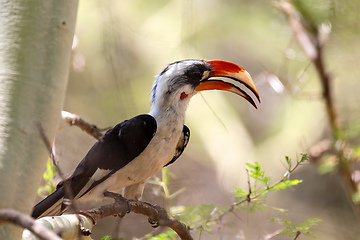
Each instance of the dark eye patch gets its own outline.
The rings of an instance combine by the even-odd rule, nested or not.
[[[194,65],[188,68],[185,75],[187,76],[187,79],[189,83],[197,85],[199,83],[203,76],[203,74],[206,69],[207,68],[203,65],[199,65],[201,64],[197,65]]]
[[[191,71],[187,73],[187,76],[191,79],[197,80],[201,80],[202,76],[202,72],[198,71]]]

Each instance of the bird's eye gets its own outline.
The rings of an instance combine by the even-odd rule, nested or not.
[[[201,80],[202,76],[202,73],[201,73],[197,71],[195,72],[189,72],[188,75],[189,77],[195,80],[196,79],[197,80]]]
[[[189,69],[188,70],[186,74],[188,78],[188,81],[192,83],[196,83],[198,82],[202,79],[203,75],[203,72],[197,67],[195,66]]]

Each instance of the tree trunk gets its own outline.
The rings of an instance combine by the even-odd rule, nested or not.
[[[59,121],[66,88],[72,43],[75,26],[78,0],[69,0],[65,1],[53,0],[48,1],[40,0],[0,0],[0,208],[12,208],[26,213],[30,213],[37,195],[37,191],[49,154],[40,136],[37,124],[41,124],[49,141],[54,138]],[[0,239],[20,239],[22,229],[2,224],[0,228]]]

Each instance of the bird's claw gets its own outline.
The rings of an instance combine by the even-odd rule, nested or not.
[[[159,227],[159,222],[156,220],[150,219],[149,217],[148,221],[151,226],[151,227],[155,228]]]
[[[148,221],[151,226],[151,227],[156,228],[160,226],[159,220],[157,218],[157,220],[150,218],[149,217]],[[163,211],[165,210],[160,206],[159,205],[146,202],[143,202],[146,204],[156,209],[159,213],[159,214]]]
[[[90,236],[92,234],[91,230],[86,228],[82,226],[81,225],[80,230],[81,234],[84,236]]]

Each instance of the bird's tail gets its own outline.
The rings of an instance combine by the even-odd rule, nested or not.
[[[62,209],[62,205],[64,196],[64,187],[60,187],[54,192],[50,195],[38,203],[33,209],[31,215],[33,218],[37,219],[41,217],[48,216],[55,216],[60,215],[67,209]]]

